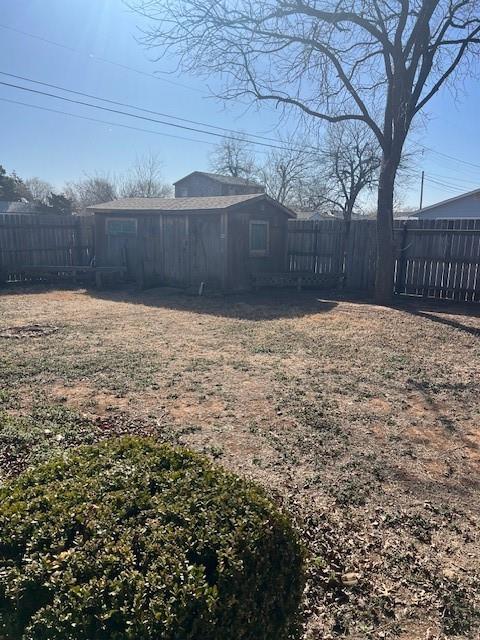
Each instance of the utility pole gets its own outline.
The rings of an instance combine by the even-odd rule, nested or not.
[[[419,209],[421,210],[423,205],[423,201],[424,183],[424,171],[422,171],[421,178],[421,187],[420,200],[420,204]]]

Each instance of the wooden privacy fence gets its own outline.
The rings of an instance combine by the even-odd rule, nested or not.
[[[92,218],[71,216],[32,214],[0,214],[0,281],[17,280],[25,279],[34,272],[39,272],[44,268],[53,273],[58,266],[58,273],[62,273],[62,267],[67,271],[75,267],[86,267],[90,265],[94,255],[94,230]]]
[[[412,221],[402,224],[396,223],[396,234],[397,254],[395,278],[395,291],[399,294],[408,294],[464,301],[480,302],[480,220],[460,220],[432,220]]]
[[[309,272],[335,275],[342,279],[345,286],[352,290],[368,291],[373,288],[375,276],[375,221],[355,221],[351,223],[349,235],[346,240],[344,223],[341,219],[312,221],[308,220],[294,220],[289,222],[288,243],[288,268],[290,272]]]
[[[394,247],[395,269],[393,287],[396,293],[462,301],[480,302],[480,220],[460,220],[411,220],[394,222]],[[75,271],[75,267],[91,267],[94,255],[94,218],[56,215],[0,214],[0,281],[27,279],[31,274],[46,271],[60,274]],[[376,222],[372,220],[353,220],[347,239],[343,220],[302,221],[294,220],[289,222],[288,245],[288,273],[301,275],[302,281],[309,282],[308,274],[315,274],[311,282],[340,283],[348,290],[369,292],[373,290],[375,277]]]
[[[395,269],[393,287],[396,293],[454,300],[480,302],[480,220],[422,220],[394,221]],[[372,292],[375,279],[376,223],[373,219],[352,221],[349,235],[345,240],[345,226],[342,220],[321,220],[317,221],[289,221],[288,268],[290,272],[308,272],[337,275],[347,290]]]

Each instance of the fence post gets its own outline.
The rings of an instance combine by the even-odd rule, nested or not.
[[[313,271],[315,274],[318,270],[318,242],[319,226],[315,220],[313,224],[314,226],[314,231],[313,262]],[[299,290],[301,290],[301,285],[300,283],[298,291]]]

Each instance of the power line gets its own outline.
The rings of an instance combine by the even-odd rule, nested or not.
[[[430,177],[430,180],[432,180],[437,183],[443,186],[460,192],[465,193],[465,187],[461,185],[459,185],[449,182],[443,180],[439,180],[435,178]]]
[[[0,28],[8,30],[37,40],[87,57],[91,60],[115,66],[156,80],[161,81],[185,88],[189,90],[196,91],[203,94],[201,90],[182,83],[165,78],[160,78],[156,75],[103,57],[92,53],[86,53],[72,47],[38,35],[7,25],[0,23]],[[436,150],[420,143],[416,143],[422,148],[441,157],[454,161],[473,168],[480,169],[480,165],[469,161],[464,160]],[[229,129],[224,129],[215,126],[202,123],[201,126],[206,126],[226,131]],[[264,137],[253,134],[248,134],[252,137],[257,137],[263,139],[269,139]],[[170,118],[181,119],[174,116],[165,116]],[[97,99],[108,101],[109,100],[98,98]],[[133,107],[139,110],[144,109]],[[63,91],[69,91],[67,88]],[[30,82],[37,82],[32,80]],[[285,147],[280,148],[285,149]]]
[[[243,132],[207,123],[152,110],[126,103],[67,88],[57,85],[10,73],[0,70],[0,74],[20,80],[47,87],[111,104],[136,110],[142,112],[169,118],[183,122],[200,126],[207,127],[220,131],[234,134],[240,137],[244,136]],[[278,143],[277,139],[248,132],[247,137]],[[478,184],[478,182],[471,180],[466,180],[456,177],[455,181],[473,184]],[[451,177],[438,175],[437,178],[451,180]],[[314,151],[319,151],[319,149],[309,145],[308,148]],[[441,153],[429,148],[430,151],[439,154]],[[463,162],[462,160],[456,159],[457,162]],[[455,158],[450,156],[451,160]],[[474,166],[480,166],[472,164]]]
[[[175,135],[125,124],[85,116],[47,107],[23,102],[0,97],[0,101],[23,106],[40,110],[100,124],[117,127],[140,132],[153,134],[166,137],[192,142],[211,145],[216,145],[212,141],[201,140],[188,137]],[[433,179],[425,177],[425,180],[429,182],[434,189],[440,189],[449,192],[453,195],[457,195],[461,192],[459,190]]]
[[[219,134],[212,132],[142,116],[81,101],[13,84],[0,81],[1,85],[62,100],[67,102],[135,118],[199,133],[205,135],[210,135],[236,140],[240,139],[232,136]],[[209,144],[215,144],[211,142],[185,137],[171,135],[161,132],[157,132],[140,128],[83,116],[62,111],[2,98],[3,101],[48,111],[112,126],[117,126],[162,135],[168,137]],[[456,194],[464,192],[465,187],[451,182],[444,182],[442,175],[435,178],[435,174],[429,174],[432,176],[424,178],[430,183]],[[114,104],[125,104],[64,88],[57,85],[52,85],[0,71],[1,74],[13,77],[19,77],[27,81],[52,87],[80,95],[85,95],[93,99],[102,100]],[[265,147],[285,150],[285,147],[250,141],[253,144]],[[126,104],[125,106],[147,112],[151,112],[145,109]]]
[[[435,186],[440,187],[444,190],[449,192],[455,195],[460,195],[464,193],[464,189],[452,186],[438,181],[431,178],[424,177],[426,178],[424,179],[430,183],[430,184],[434,184]]]
[[[441,186],[453,191],[457,191],[459,192],[464,190],[461,187],[455,186],[433,178],[431,177],[426,177],[426,178],[429,182],[434,183]]]
[[[241,138],[244,137],[243,132],[202,122],[148,109],[127,103],[122,102],[67,88],[57,85],[10,73],[0,70],[0,74],[9,77],[58,90],[119,106],[128,108],[151,114],[169,118],[183,122],[210,128],[227,133],[233,133]],[[278,139],[273,138],[251,133],[247,137],[278,143]],[[316,150],[313,146],[308,148]]]
[[[452,180],[460,182],[469,182],[477,185],[480,181],[480,175],[479,170],[469,166],[461,165],[456,161],[440,157],[433,154],[429,154],[428,165],[431,169],[432,173],[427,169],[428,173],[433,176],[435,172],[437,178]],[[449,173],[448,177],[445,173]]]
[[[463,183],[469,185],[474,185],[479,186],[480,180],[472,180],[461,178],[456,178],[458,177],[452,178],[451,176],[447,176],[429,172],[429,175],[434,178],[440,180],[445,180],[460,187],[463,186],[458,183]]]
[[[11,83],[0,81],[0,85],[60,100],[70,103],[75,104],[134,118],[185,130],[212,136],[223,139],[240,140],[241,138],[203,130],[193,127],[170,122],[115,109],[78,100],[34,89]],[[262,142],[258,142],[250,141],[252,144],[274,149],[285,150],[285,146],[274,145]]]
[[[188,137],[175,135],[153,130],[150,130],[121,123],[117,123],[72,113],[43,106],[23,102],[0,97],[0,101],[13,104],[29,107],[44,111],[64,115],[75,118],[102,124],[143,132],[154,134],[171,138],[200,143],[211,145],[216,145],[213,142],[205,140],[201,140]]]
[[[158,81],[167,83],[194,91],[204,95],[202,90],[185,84],[180,82],[161,77],[161,78],[156,75],[109,59],[92,53],[83,52],[68,45],[16,28],[4,24],[0,24],[0,28],[14,32],[69,51],[81,56],[88,57],[90,60],[107,64],[144,76],[149,77]]]
[[[419,144],[419,146],[423,147],[424,149],[442,157],[448,158],[449,159],[475,168],[480,169],[480,165],[467,161],[455,157],[436,150],[431,148],[424,145]]]

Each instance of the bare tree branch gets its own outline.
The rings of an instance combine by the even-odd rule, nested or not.
[[[252,180],[256,177],[257,171],[252,144],[251,146],[247,139],[240,136],[235,140],[225,139],[216,146],[210,155],[210,168],[213,172]]]

